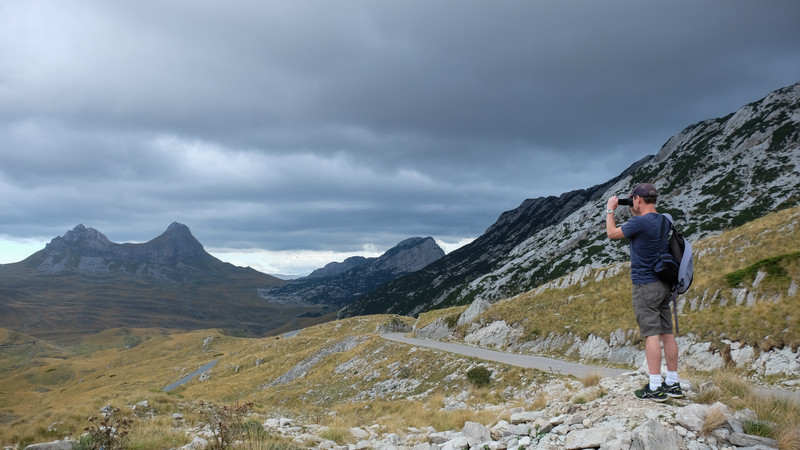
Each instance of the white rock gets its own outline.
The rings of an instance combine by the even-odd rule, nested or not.
[[[480,298],[476,298],[464,312],[459,317],[457,324],[459,326],[466,324],[471,323],[481,314],[490,308],[491,304],[487,301]]]
[[[205,449],[208,445],[208,441],[205,439],[198,436],[195,436],[190,444],[186,445],[180,448],[184,450],[188,450]]]
[[[565,448],[569,450],[600,447],[604,443],[616,438],[616,431],[611,428],[591,428],[580,430],[572,431],[567,434],[566,439]]]
[[[676,421],[682,426],[688,430],[697,432],[701,431],[707,414],[707,406],[700,404],[691,404],[679,410],[675,417]]]

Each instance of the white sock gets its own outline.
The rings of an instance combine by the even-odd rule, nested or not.
[[[658,389],[661,385],[662,383],[662,379],[660,374],[650,374],[649,376],[650,380],[649,384],[650,388],[650,390],[654,391]]]
[[[667,371],[665,383],[668,385],[673,385],[679,382],[677,371]]]

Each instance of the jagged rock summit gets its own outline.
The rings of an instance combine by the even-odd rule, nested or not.
[[[349,304],[360,296],[373,290],[387,282],[417,271],[442,258],[445,254],[432,237],[412,237],[401,242],[377,258],[352,257],[341,263],[331,263],[307,276],[293,281],[283,286],[259,291],[262,297],[276,303],[287,304],[321,304],[339,306]]]

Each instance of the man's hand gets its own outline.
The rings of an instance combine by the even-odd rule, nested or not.
[[[610,198],[609,199],[607,203],[607,209],[614,210],[618,207],[618,203],[619,201],[618,197],[615,195]]]
[[[613,213],[606,213],[606,224],[607,234],[610,239],[621,239],[625,237],[620,227],[616,226],[614,215]],[[607,203],[607,209],[612,211],[616,209],[618,205],[619,200],[617,196],[612,196]]]

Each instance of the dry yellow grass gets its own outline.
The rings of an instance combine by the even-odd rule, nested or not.
[[[242,401],[254,401],[254,412],[273,417],[284,415],[332,427],[331,436],[339,435],[338,430],[370,423],[378,423],[393,430],[433,425],[442,429],[459,429],[466,420],[491,421],[496,413],[464,411],[442,412],[436,401],[471,388],[465,374],[474,362],[451,355],[424,348],[410,349],[406,345],[384,340],[373,333],[378,324],[397,318],[393,316],[370,316],[327,323],[307,329],[290,338],[236,338],[211,330],[172,335],[152,334],[137,346],[129,349],[106,349],[58,360],[44,360],[3,374],[3,391],[0,395],[0,412],[7,412],[4,426],[0,428],[0,445],[38,442],[79,435],[87,424],[86,418],[108,404],[128,411],[130,406],[146,399],[154,415],[168,417],[174,412],[181,412],[189,424],[202,420],[194,411],[198,399],[226,405]],[[359,336],[360,345],[350,350],[331,354],[311,365],[296,380],[273,386],[273,381],[321,350],[352,336]],[[492,381],[499,393],[506,385],[518,386],[543,375],[531,370],[496,365],[491,368],[498,376]],[[152,423],[137,422],[130,433],[148,443],[183,441],[168,431],[167,422],[156,421]],[[195,380],[169,393],[161,392],[162,388],[214,359],[219,359],[206,382]],[[389,379],[407,381],[414,386],[410,392],[385,391],[376,399],[357,400],[358,395]],[[488,389],[477,391],[476,401],[499,401]],[[47,427],[57,421],[63,421],[56,432],[47,432]],[[444,377],[461,373],[460,380],[444,383]],[[414,401],[405,400],[406,395],[419,395]],[[400,319],[413,324],[411,318]]]
[[[800,427],[787,427],[780,432],[777,437],[779,450],[800,450]]]
[[[467,308],[467,306],[456,306],[454,307],[444,308],[421,313],[413,325],[418,329],[424,328],[425,326],[429,325],[440,318],[444,318],[450,322],[454,322],[453,318],[457,319]]]
[[[582,381],[583,386],[586,387],[597,386],[602,378],[600,374],[594,373],[585,376]]]
[[[792,432],[797,430],[797,424],[800,424],[800,404],[783,396],[767,395],[753,389],[753,385],[740,370],[729,368],[724,368],[708,374],[695,374],[692,378],[693,384],[702,385],[708,381],[712,382],[715,387],[692,398],[693,401],[709,404],[721,402],[736,410],[748,408],[754,411],[760,421],[778,425],[766,436],[776,439],[780,437],[786,441],[787,448],[791,448]],[[716,417],[707,419],[710,427],[720,418]],[[704,424],[704,432],[711,432],[714,428],[707,429]]]
[[[727,423],[727,416],[725,411],[721,408],[710,408],[705,418],[701,431],[702,434],[707,435],[711,434],[713,431]]]
[[[443,399],[470,387],[465,379],[444,384],[445,375],[465,374],[473,362],[452,355],[385,341],[373,334],[375,327],[397,316],[369,316],[325,323],[307,328],[292,338],[235,338],[213,329],[168,335],[159,330],[110,330],[88,339],[72,349],[40,345],[34,354],[4,348],[0,372],[0,445],[39,442],[80,434],[88,416],[109,403],[121,408],[145,400],[160,414],[168,415],[180,409],[192,423],[191,405],[199,399],[227,405],[239,401],[254,401],[256,412],[266,415],[290,414],[328,423],[334,431],[375,421],[391,429],[432,425],[439,430],[460,428],[466,420],[487,423],[498,419],[491,414],[467,411],[441,412]],[[800,251],[800,207],[774,214],[736,230],[697,243],[696,282],[685,298],[708,303],[704,311],[683,310],[680,330],[713,340],[724,332],[727,338],[748,341],[772,335],[771,346],[800,342],[799,301],[796,295],[750,306],[718,303],[731,292],[724,279],[725,274],[778,254]],[[630,282],[625,268],[614,276],[563,290],[551,289],[538,294],[532,292],[495,304],[481,319],[488,321],[502,319],[525,330],[524,340],[570,332],[585,337],[591,334],[607,337],[614,329],[637,329],[630,306]],[[706,395],[737,408],[747,405],[762,418],[780,423],[800,423],[796,407],[754,396],[736,374],[722,374],[731,380],[715,380],[720,392]],[[284,384],[270,385],[273,381],[319,351],[352,336],[361,336],[358,347],[330,355],[307,369],[300,378]],[[505,386],[535,385],[539,372],[494,365],[493,389],[500,393]],[[400,394],[389,392],[373,399],[356,397],[388,378],[420,382],[411,392]],[[168,395],[160,390],[215,358],[219,360],[207,382],[192,381]],[[467,307],[458,307],[422,314],[419,319],[400,317],[405,323],[422,327],[443,316],[451,323]],[[25,336],[0,330],[0,342],[24,343]],[[157,421],[151,433],[161,442],[174,438]],[[749,280],[747,288],[759,295],[772,295],[768,283],[755,288]],[[800,264],[790,261],[786,268],[791,278],[800,280]],[[477,401],[496,402],[488,389],[474,391]],[[413,402],[402,399],[406,395],[420,396]]]

